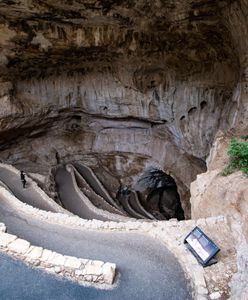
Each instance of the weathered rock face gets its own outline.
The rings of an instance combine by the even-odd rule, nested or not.
[[[190,216],[189,193],[190,184],[205,168],[205,161],[218,128],[226,131],[231,129],[240,134],[247,130],[248,103],[248,64],[247,43],[248,29],[247,22],[248,0],[230,1],[160,1],[97,1],[93,0],[55,1],[49,0],[11,1],[3,0],[0,4],[0,117],[0,157],[3,161],[23,167],[34,172],[47,173],[50,167],[62,162],[82,160],[90,165],[103,179],[112,192],[116,192],[120,181],[132,185],[146,166],[157,165],[176,180],[186,216]]]
[[[210,154],[208,162],[208,172],[198,175],[196,180],[191,185],[191,206],[192,218],[198,218],[221,215],[226,215],[232,218],[238,223],[240,228],[238,234],[241,243],[243,236],[246,240],[248,244],[248,217],[247,213],[248,209],[248,178],[240,171],[235,172],[227,176],[222,176],[221,174],[223,170],[228,164],[227,149],[229,138],[224,136],[223,133],[219,133]]]
[[[192,218],[198,218],[226,214],[241,221],[243,218],[244,225],[246,225],[248,220],[247,218],[248,204],[248,178],[240,171],[235,172],[227,176],[222,176],[221,174],[225,166],[227,165],[225,157],[227,152],[228,138],[221,136],[217,138],[212,149],[211,158],[207,172],[197,176],[197,180],[191,184],[191,200]],[[248,228],[246,228],[246,232],[248,238]]]
[[[191,185],[191,201],[192,218],[204,218],[210,216],[225,215],[229,220],[231,230],[236,238],[235,247],[237,250],[237,273],[233,276],[230,287],[232,291],[232,295],[231,299],[244,299],[247,297],[248,261],[248,224],[248,178],[241,171],[235,172],[227,176],[222,176],[221,173],[228,164],[227,149],[230,138],[225,136],[223,133],[219,133],[214,143],[208,159],[208,172],[198,175],[196,180]]]

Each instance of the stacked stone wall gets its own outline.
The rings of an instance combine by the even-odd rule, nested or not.
[[[218,227],[223,225],[227,226],[226,219],[221,216],[204,219],[183,221],[179,222],[173,219],[170,221],[163,221],[145,222],[141,221],[115,222],[111,221],[107,222],[96,220],[85,220],[75,216],[70,216],[60,213],[54,213],[41,210],[21,202],[5,189],[0,187],[0,193],[2,201],[9,201],[14,209],[31,216],[41,221],[77,229],[82,230],[105,232],[129,232],[143,234],[147,234],[157,239],[163,243],[177,258],[192,286],[194,295],[193,294],[194,299],[208,299],[209,290],[207,289],[206,272],[185,246],[183,242],[185,237],[195,226],[199,226],[203,229]],[[48,256],[57,258],[61,255],[51,251]],[[74,274],[82,275],[80,269],[76,269],[79,271],[74,270]],[[57,265],[54,265],[49,267],[54,273]],[[96,280],[96,277],[86,277],[87,279]],[[64,273],[60,269],[56,268],[57,271],[61,271],[59,274],[63,275]],[[32,248],[28,251],[39,251]],[[99,274],[101,280],[103,279]],[[80,280],[84,280],[82,277]]]
[[[80,283],[89,282],[99,284],[113,285],[116,272],[116,265],[112,263],[105,263],[101,261],[92,260],[79,258],[71,256],[66,256],[53,251],[32,245],[27,241],[16,236],[5,232],[6,228],[4,224],[0,222],[0,251],[19,259],[20,259],[29,265],[42,269],[48,272]]]

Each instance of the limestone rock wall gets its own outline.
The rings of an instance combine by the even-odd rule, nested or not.
[[[220,124],[223,117],[226,124],[230,125],[233,115],[234,104],[232,100],[232,89],[223,77],[222,82],[217,83],[214,75],[210,81],[202,79],[203,83],[194,81],[184,82],[175,79],[167,83],[166,78],[161,78],[156,87],[149,87],[147,91],[140,91],[135,85],[133,78],[134,70],[127,71],[120,69],[117,74],[112,70],[108,72],[93,72],[85,75],[54,77],[49,77],[44,80],[33,80],[18,82],[15,91],[15,109],[19,109],[27,115],[51,109],[62,110],[79,110],[93,116],[99,116],[110,119],[119,119],[130,118],[143,120],[149,123],[167,124],[163,126],[170,131],[175,143],[188,153],[197,157],[205,158],[209,151],[209,147]],[[100,134],[108,135],[113,124],[105,122],[110,128]],[[144,70],[143,77],[149,76],[149,70]],[[229,115],[230,121],[223,116],[223,112]],[[228,69],[222,72],[232,73]],[[121,144],[128,144],[124,139]],[[128,152],[128,145],[126,149],[120,149]],[[156,70],[155,76],[160,70]],[[135,139],[142,139],[141,136]],[[142,135],[146,138],[146,133]],[[116,143],[120,143],[117,138]],[[100,145],[105,143],[100,141]],[[206,78],[210,75],[206,74]],[[195,126],[196,122],[199,126]]]
[[[219,134],[216,139],[208,160],[208,172],[198,175],[196,180],[191,185],[191,216],[194,218],[215,216],[221,213],[227,216],[231,225],[231,230],[236,237],[237,259],[237,272],[233,277],[230,286],[232,291],[232,295],[231,299],[245,299],[247,296],[247,289],[248,259],[247,255],[248,243],[248,218],[247,214],[248,208],[248,178],[240,171],[234,173],[227,176],[222,176],[221,173],[224,168],[228,164],[227,149],[230,138],[220,133]]]
[[[137,1],[133,2],[119,1],[68,1],[56,2],[49,0],[12,1],[2,0],[0,6],[0,160],[25,168],[29,171],[48,174],[50,167],[60,163],[82,160],[106,176],[110,191],[114,195],[120,182],[132,185],[146,166],[155,164],[175,178],[186,214],[190,215],[189,186],[199,173],[205,172],[205,161],[211,148],[216,133],[220,129],[226,132],[230,130],[239,134],[247,132],[248,101],[247,96],[247,0],[229,1]]]
[[[248,44],[247,40],[248,32],[248,0],[241,0],[239,1],[235,1],[228,6],[222,11],[223,15],[223,19],[229,31],[232,38],[239,62],[240,71],[239,72],[239,80],[234,92],[233,100],[236,104],[237,108],[235,113],[235,117],[233,120],[232,129],[238,133],[243,134],[247,133],[248,111],[248,82]]]
[[[178,184],[181,197],[186,199],[190,183],[198,173],[204,171],[204,161],[209,151],[214,135],[219,127],[222,119],[223,111],[233,111],[233,104],[231,100],[231,90],[222,87],[210,88],[202,86],[198,82],[194,87],[185,83],[175,82],[168,86],[163,82],[155,89],[143,93],[133,87],[127,87],[113,75],[94,73],[86,76],[62,77],[50,78],[43,80],[30,80],[17,83],[13,103],[9,105],[9,114],[2,119],[5,135],[3,147],[8,149],[2,151],[2,158],[9,163],[25,164],[27,158],[37,166],[29,171],[40,172],[40,166],[45,167],[55,163],[55,154],[58,152],[63,162],[74,160],[83,159],[85,153],[96,153],[98,164],[100,159],[104,161],[104,157],[108,156],[108,162],[113,161],[107,168],[116,177],[131,178],[128,183],[132,183],[132,176],[138,176],[144,165],[157,164],[163,169],[174,177]],[[17,140],[22,136],[20,148],[12,147],[8,138],[13,139],[13,134]],[[131,163],[135,163],[131,156],[144,160],[141,165],[130,167]],[[117,158],[120,152],[127,162]],[[129,168],[135,168],[138,172],[132,173]],[[188,205],[186,200],[184,207],[188,210]],[[225,124],[230,121],[225,120]]]
[[[220,213],[228,215],[237,220],[242,220],[245,229],[247,223],[248,197],[248,177],[240,171],[235,172],[227,176],[222,176],[221,173],[224,168],[228,164],[227,149],[230,138],[220,133],[215,140],[214,146],[212,149],[210,157],[208,161],[208,171],[197,176],[197,180],[191,184],[191,201],[192,217],[195,218],[218,215]],[[246,227],[245,232],[248,237],[248,232]]]

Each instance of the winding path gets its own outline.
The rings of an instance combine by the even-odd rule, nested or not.
[[[126,212],[128,213],[128,215],[134,218],[139,219],[144,219],[143,215],[139,214],[136,210],[132,208],[129,202],[129,198],[130,194],[128,195],[120,195],[118,199]]]
[[[56,172],[55,179],[57,186],[59,196],[64,208],[84,219],[97,219],[105,221],[109,220],[108,219],[102,216],[95,214],[85,203],[80,197],[76,191],[73,185],[73,180],[71,174],[67,171],[65,167],[59,167]]]
[[[0,165],[0,179],[8,188],[15,196],[23,202],[40,209],[47,211],[57,212],[61,212],[62,210],[55,202],[50,204],[50,203],[44,201],[43,197],[37,192],[32,188],[30,186],[30,182],[31,181],[27,180],[27,187],[25,190],[23,189],[19,173],[18,175],[4,166]],[[23,194],[25,194],[25,197],[23,197]]]
[[[97,194],[95,192],[88,184],[83,177],[77,170],[73,165],[73,168],[77,185],[82,193],[87,197],[94,206],[101,209],[111,213],[121,215],[123,216],[124,214],[123,212],[117,209],[106,201],[104,198]]]
[[[6,224],[9,232],[29,241],[34,245],[41,246],[63,254],[92,259],[97,260],[109,261],[117,264],[118,269],[120,273],[120,280],[118,286],[114,289],[110,291],[102,291],[92,290],[92,297],[90,293],[87,299],[116,299],[149,300],[153,299],[160,300],[183,300],[192,299],[190,291],[182,269],[173,255],[158,241],[145,235],[135,233],[87,231],[77,228],[71,228],[60,225],[52,224],[47,221],[41,221],[34,216],[30,215],[25,212],[17,211],[9,201],[2,199],[0,195],[0,220]],[[28,192],[31,197],[34,192],[31,186],[28,190],[19,189],[14,184],[11,189],[15,195],[18,189],[18,198],[24,202]],[[69,299],[82,299],[86,288],[81,287],[82,290],[75,297]],[[67,189],[71,189],[69,180],[67,183]],[[57,297],[50,299],[61,299],[59,293]],[[63,193],[67,190],[66,189],[60,193]]]
[[[144,217],[142,218],[146,218],[155,220],[154,216],[152,215],[148,212],[145,209],[141,204],[138,197],[137,193],[135,191],[131,191],[131,193],[129,199],[129,203],[132,208],[141,215]]]
[[[78,180],[78,185],[87,185],[89,190],[91,189],[92,194],[96,194],[92,197],[91,202],[94,203],[94,201],[97,197],[101,197],[101,202],[106,210],[111,211],[114,209],[117,210],[108,202],[117,204],[111,197],[104,187],[101,184],[94,173],[90,168],[85,166],[82,164],[77,163],[75,166],[76,170],[75,171],[75,175]],[[130,217],[138,219],[156,219],[144,209],[140,203],[136,192],[131,190],[129,195],[122,195],[119,200],[121,205],[124,209],[125,213],[127,213]],[[109,210],[109,208],[110,207],[113,209]],[[117,213],[121,213],[119,210]],[[108,199],[109,202],[105,200]]]
[[[104,198],[107,202],[115,207],[115,208],[120,209],[120,208],[114,200],[109,194],[107,190],[104,188],[99,180],[92,170],[88,167],[82,164],[78,163],[74,165],[78,171],[84,178],[87,182],[92,188],[95,192],[97,194]]]
[[[58,193],[60,197],[60,200],[64,208],[65,208],[70,212],[84,219],[95,219],[103,221],[128,221],[128,219],[123,216],[119,215],[115,213],[110,213],[94,206],[91,202],[83,193],[79,188],[77,184],[74,172],[74,167],[69,165],[66,167],[59,167],[56,172],[55,177],[57,188]]]

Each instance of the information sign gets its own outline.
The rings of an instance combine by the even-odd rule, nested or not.
[[[216,245],[199,227],[195,227],[186,237],[184,240],[184,242],[202,265],[207,266],[213,263],[213,259],[214,257],[220,250]]]

